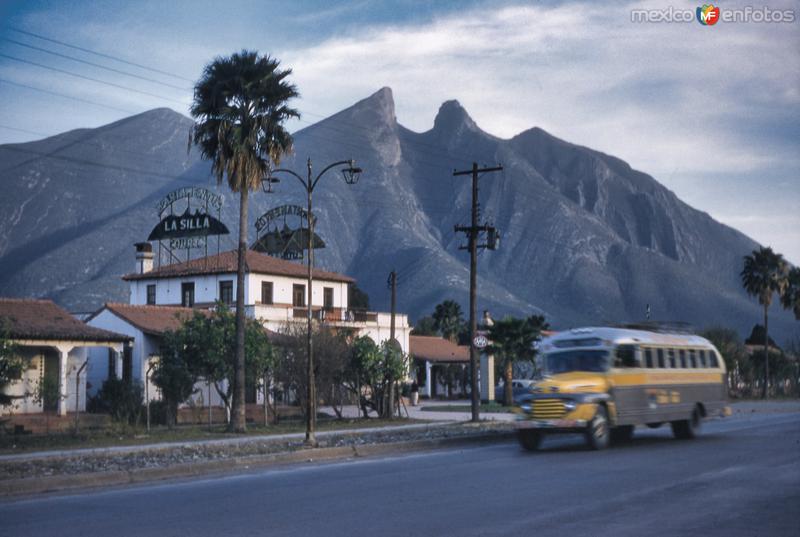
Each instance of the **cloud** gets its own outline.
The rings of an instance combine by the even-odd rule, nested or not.
[[[291,68],[303,98],[297,103],[305,119],[297,128],[336,112],[386,85],[393,87],[399,122],[419,132],[430,128],[440,103],[456,97],[485,131],[506,138],[537,125],[561,138],[618,156],[676,191],[679,196],[768,243],[768,226],[733,218],[765,182],[786,186],[766,189],[766,200],[787,199],[800,206],[798,138],[800,123],[800,24],[723,24],[708,28],[695,23],[631,23],[630,9],[697,8],[697,2],[662,0],[607,4],[576,2],[513,5],[471,3],[469,8],[433,10],[439,15],[405,16],[407,10],[427,11],[413,3],[385,8],[377,16],[372,5],[359,0],[327,8],[259,9],[260,3],[234,3],[224,11],[207,2],[187,11],[185,4],[149,2],[117,6],[114,12],[93,12],[86,6],[35,11],[11,22],[64,40],[135,60],[191,78],[198,76],[205,62],[244,46],[270,52]],[[0,61],[0,76],[135,110],[167,105],[186,114],[179,105]],[[95,126],[125,115],[24,95],[5,120],[38,131],[66,130],[70,126]],[[795,231],[780,232],[794,259],[800,259],[800,242]],[[796,3],[769,1],[771,9],[797,9]],[[769,218],[773,211],[760,205],[750,212]],[[404,9],[404,16],[392,16],[390,9]]]

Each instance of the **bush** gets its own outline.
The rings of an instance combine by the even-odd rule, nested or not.
[[[151,425],[167,425],[167,403],[163,400],[152,400],[150,403],[150,413]],[[143,404],[141,411],[144,417],[146,414],[146,408]]]
[[[144,401],[142,386],[138,381],[130,383],[118,378],[110,378],[104,382],[96,397],[92,399],[90,405],[91,411],[110,414],[113,420],[120,423],[133,424],[138,422]]]

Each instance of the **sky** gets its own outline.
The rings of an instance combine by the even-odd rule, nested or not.
[[[0,143],[26,142],[76,128],[96,127],[145,110],[165,106],[187,115],[193,83],[211,59],[245,48],[271,54],[293,70],[292,79],[302,96],[295,104],[303,117],[290,128],[303,128],[389,85],[393,91],[398,122],[418,133],[430,129],[441,102],[456,98],[482,129],[503,139],[537,126],[565,140],[614,155],[654,177],[688,203],[783,254],[794,264],[800,264],[800,2],[719,2],[720,14],[738,12],[752,20],[702,25],[697,20],[666,22],[684,12],[694,14],[700,2],[653,0],[631,2],[397,1],[127,1],[0,1]],[[756,22],[765,16],[782,22]]]

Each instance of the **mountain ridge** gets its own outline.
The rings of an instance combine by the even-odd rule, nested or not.
[[[375,307],[387,308],[386,275],[394,268],[400,273],[399,306],[414,318],[429,313],[437,302],[450,297],[466,306],[468,274],[466,253],[457,248],[464,240],[453,231],[453,224],[468,224],[470,191],[468,177],[453,178],[453,167],[467,168],[472,161],[504,164],[504,171],[481,179],[481,214],[503,232],[502,248],[479,256],[479,304],[497,315],[543,312],[558,326],[640,319],[649,303],[656,318],[688,320],[699,325],[728,324],[743,332],[759,320],[759,305],[745,295],[737,279],[741,257],[758,245],[749,237],[685,203],[655,179],[611,155],[565,141],[535,126],[505,140],[482,131],[457,100],[443,102],[429,131],[415,132],[398,123],[391,88],[382,88],[354,105],[295,132],[295,151],[280,166],[303,171],[309,156],[317,174],[326,163],[353,157],[364,170],[361,182],[349,188],[333,170],[320,181],[313,198],[319,233],[329,246],[316,254],[321,267],[353,275],[370,294]],[[223,218],[233,234],[222,239],[222,248],[235,247],[237,199],[211,177],[208,163],[201,161],[196,148],[186,153],[190,119],[170,109],[154,109],[105,126],[70,135],[69,141],[48,139],[23,145],[31,161],[0,170],[0,183],[15,193],[0,208],[0,295],[47,296],[72,309],[91,309],[106,300],[126,300],[127,290],[118,277],[133,266],[132,243],[143,240],[155,222],[155,201],[177,185],[201,184],[226,196]],[[267,208],[284,203],[305,204],[301,189],[287,178],[277,185],[275,194],[251,196],[250,224]],[[777,333],[794,330],[789,318],[776,311],[773,315]],[[4,164],[16,148],[0,146]]]

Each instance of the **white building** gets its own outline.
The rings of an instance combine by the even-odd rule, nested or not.
[[[164,331],[177,329],[181,318],[191,314],[193,309],[208,310],[218,301],[231,305],[235,304],[236,290],[237,250],[157,268],[153,268],[153,255],[148,243],[139,243],[137,247],[136,272],[123,277],[130,285],[130,304],[107,304],[86,321],[90,326],[111,330],[133,338],[130,357],[110,355],[101,348],[90,351],[90,394],[94,392],[110,374],[126,376],[130,373],[134,379],[144,383],[151,358],[158,354],[159,340]],[[245,289],[245,306],[247,315],[260,321],[268,330],[279,333],[292,323],[306,323],[308,302],[307,285],[307,266],[272,257],[250,250],[246,256]],[[391,314],[356,310],[348,305],[349,287],[355,280],[342,274],[315,269],[311,297],[312,314],[316,321],[335,328],[347,329],[358,335],[367,335],[379,344],[390,338]],[[395,335],[404,353],[409,353],[409,328],[406,314],[396,314],[395,319]],[[212,389],[211,405],[220,404]],[[151,384],[150,396],[156,393]]]
[[[140,244],[137,248],[137,272],[123,277],[130,285],[130,305],[159,305],[208,308],[218,301],[234,306],[237,289],[236,281],[237,255],[236,250],[153,269],[152,252]],[[260,320],[268,330],[279,332],[289,323],[307,320],[307,266],[248,250],[246,255],[245,288],[245,306],[247,315]],[[330,326],[353,329],[360,335],[368,335],[379,344],[389,338],[391,317],[389,313],[371,312],[352,309],[348,304],[349,286],[356,280],[346,275],[315,269],[313,273],[313,286],[310,303],[314,318]],[[395,336],[405,354],[409,352],[409,326],[406,314],[397,314],[395,320]]]
[[[123,349],[130,344],[130,338],[123,334],[85,325],[49,300],[15,299],[0,298],[0,325],[3,337],[13,344],[17,355],[23,359],[23,369],[17,379],[13,379],[4,389],[0,401],[0,415],[19,414],[36,414],[48,411],[63,416],[76,410],[83,412],[86,406],[87,359],[89,349],[101,347],[116,355],[123,355]],[[40,388],[48,380],[56,390],[43,392]],[[37,398],[37,392],[44,396]]]

